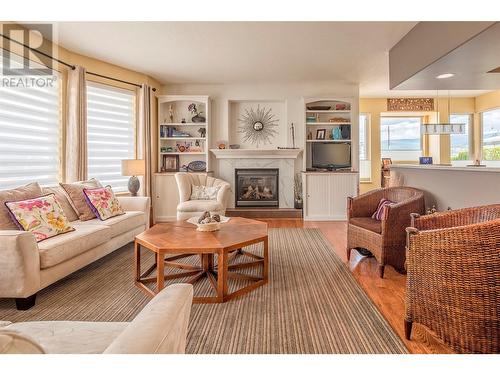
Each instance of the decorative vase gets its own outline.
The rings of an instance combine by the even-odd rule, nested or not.
[[[303,204],[302,200],[298,201],[300,200],[295,200],[294,203],[294,208],[297,209],[301,209],[303,208]]]
[[[132,197],[133,196],[137,196],[140,186],[140,182],[137,176],[132,176],[129,178],[128,185],[128,189]]]
[[[205,123],[206,121],[205,117],[202,116],[198,114],[194,116],[193,116],[191,120],[192,120],[193,123]]]

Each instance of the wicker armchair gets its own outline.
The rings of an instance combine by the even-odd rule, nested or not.
[[[350,259],[351,248],[361,248],[369,250],[379,262],[379,275],[382,279],[386,265],[391,265],[399,272],[404,272],[405,264],[405,253],[406,235],[405,228],[410,226],[410,213],[424,213],[424,195],[422,191],[411,187],[392,187],[371,191],[354,198],[348,198],[348,206],[347,210],[348,222],[347,251],[347,259]],[[397,203],[386,206],[383,219],[379,221],[371,218],[382,197]]]
[[[439,337],[456,351],[462,353],[500,353],[500,204],[469,208],[423,216],[414,215],[411,227],[407,229],[407,278],[405,336],[409,341],[413,322],[420,323],[433,330]]]

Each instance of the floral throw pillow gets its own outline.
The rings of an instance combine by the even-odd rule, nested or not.
[[[118,200],[115,196],[110,186],[105,187],[90,189],[83,189],[87,202],[95,214],[99,219],[103,221],[115,216],[121,215],[125,213]]]
[[[193,185],[190,200],[216,200],[217,198],[218,191],[220,190],[220,186],[213,187],[201,186]]]
[[[70,224],[54,194],[50,194],[45,196],[21,201],[9,202],[5,202],[5,205],[9,211],[10,215],[20,230],[28,231],[34,234],[37,242],[71,231],[75,230]]]

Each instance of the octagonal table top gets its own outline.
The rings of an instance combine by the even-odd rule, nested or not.
[[[246,218],[236,217],[231,217],[229,221],[221,224],[221,229],[213,232],[201,232],[196,230],[196,226],[185,221],[177,221],[161,223],[155,225],[144,232],[136,236],[136,242],[155,252],[174,253],[188,252],[195,253],[214,252],[222,250],[229,251],[255,243],[263,241],[268,236],[268,227],[267,223],[260,221]]]

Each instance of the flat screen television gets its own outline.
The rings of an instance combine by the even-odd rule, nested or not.
[[[312,167],[332,170],[335,169],[351,167],[351,145],[347,142],[343,143],[321,142],[314,142],[312,145]]]

